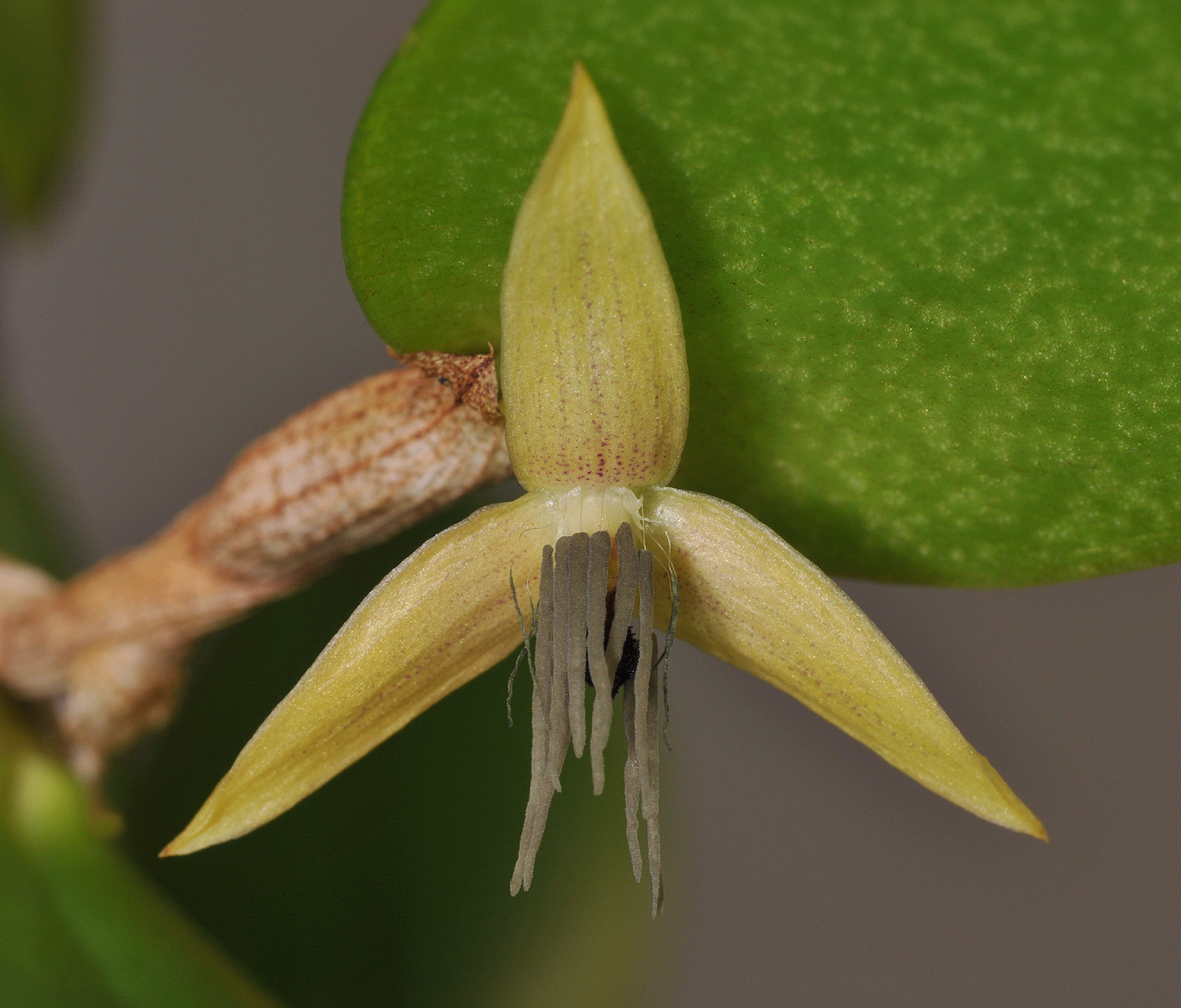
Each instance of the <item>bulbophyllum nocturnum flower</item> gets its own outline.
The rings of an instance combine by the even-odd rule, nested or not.
[[[620,153],[599,96],[579,65],[563,120],[517,218],[502,290],[501,392],[513,472],[528,492],[516,501],[486,508],[430,540],[378,585],[257,732],[191,823],[163,853],[184,854],[242,835],[283,812],[446,695],[510,654],[524,636],[533,685],[532,781],[512,891],[529,887],[546,817],[568,749],[589,750],[596,794],[604,785],[603,757],[617,691],[623,695],[626,831],[637,881],[641,872],[638,822],[643,817],[655,911],[661,897],[657,782],[664,671],[673,634],[790,693],[927,787],[991,822],[1044,838],[1043,827],[949,720],[912,670],[857,607],[819,570],[753,517],[721,500],[668,487],[683,449],[689,408],[685,348],[675,290],[644,199]],[[593,692],[587,733],[587,687]]]

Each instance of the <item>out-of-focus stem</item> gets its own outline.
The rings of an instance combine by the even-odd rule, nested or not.
[[[104,561],[61,586],[33,568],[0,560],[0,682],[22,698],[51,701],[72,764],[83,778],[98,779],[109,753],[168,720],[183,673],[184,659],[195,640],[260,604],[295,590],[341,557],[386,538],[481,485],[510,477],[491,355],[468,357],[423,353],[407,360],[408,366],[368,378],[313,405],[246,448],[212,492],[188,508],[164,531],[140,548]]]

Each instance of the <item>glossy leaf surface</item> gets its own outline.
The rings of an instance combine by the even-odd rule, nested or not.
[[[879,0],[694,0],[674,5],[636,0],[438,0],[378,83],[350,154],[344,209],[346,258],[354,288],[375,328],[399,349],[477,350],[498,336],[497,299],[514,216],[560,117],[571,64],[582,59],[602,93],[622,150],[646,197],[680,297],[691,371],[690,433],[677,485],[726,497],[766,522],[831,574],[954,585],[1018,585],[1095,575],[1181,559],[1181,266],[1181,22],[1175,4],[921,0],[904,6]]]

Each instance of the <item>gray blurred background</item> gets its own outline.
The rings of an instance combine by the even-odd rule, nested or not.
[[[1181,730],[1181,566],[1055,587],[991,592],[843,584],[917,669],[958,725],[1048,826],[1049,846],[986,824],[929,794],[782,694],[687,647],[679,649],[672,686],[673,745],[663,819],[674,851],[666,882],[677,935],[656,975],[653,1000],[680,1008],[783,1006],[1175,1005],[1181,945],[1178,923],[1178,740]],[[237,449],[310,401],[389,364],[348,290],[339,249],[338,200],[347,145],[370,86],[422,6],[421,0],[288,0],[282,4],[109,0],[98,11],[89,116],[82,157],[53,222],[43,235],[8,244],[0,296],[6,390],[67,509],[81,557],[92,560],[139,543],[210,486]]]

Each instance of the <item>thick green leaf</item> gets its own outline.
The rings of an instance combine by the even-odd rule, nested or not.
[[[396,1004],[400,1008],[566,1008],[623,1008],[637,1003],[633,981],[661,929],[648,918],[647,890],[632,881],[624,833],[621,749],[608,750],[608,789],[594,797],[587,760],[570,762],[554,805],[532,890],[512,899],[508,891],[528,794],[530,751],[528,673],[517,677],[516,726],[509,729],[504,712],[507,665],[498,666],[451,695],[290,811],[245,837],[185,857],[158,859],[155,854],[185,826],[266,714],[278,703],[373,585],[422,541],[471,511],[470,498],[384,545],[351,558],[326,578],[296,596],[277,602],[208,641],[195,665],[193,682],[180,715],[164,733],[127,806],[127,840],[145,868],[238,958],[293,1006],[351,1008]]]
[[[81,70],[82,0],[0,0],[0,217],[31,219],[42,209],[57,174],[76,116]]]
[[[13,778],[17,754],[25,749],[26,741],[15,732],[7,701],[0,695],[0,800],[5,814],[0,815],[0,945],[0,1004],[17,1008],[58,1005],[64,1008],[118,1008],[122,1004],[61,916],[43,881],[28,861],[14,831],[11,813]]]
[[[19,1008],[156,1008],[165,1004],[179,1008],[265,1008],[276,1004],[250,982],[116,852],[94,827],[88,801],[69,773],[32,738],[23,716],[0,689],[0,1006]],[[5,423],[0,423],[0,551],[61,575],[65,566],[51,517],[28,464]]]
[[[692,424],[678,485],[724,496],[762,518],[832,574],[955,585],[1020,585],[1107,573],[1181,559],[1181,10],[1173,0],[1133,2],[992,0],[537,0],[437,0],[378,83],[350,154],[344,206],[345,248],[353,287],[377,331],[400,349],[476,350],[498,335],[498,293],[514,215],[559,119],[573,60],[583,59],[604,96],[622,148],[650,204],[681,299],[691,367]]]
[[[28,750],[29,740],[7,698],[0,692],[0,1004],[14,1008],[49,1005],[65,1008],[117,1008],[122,1003],[61,915],[42,878],[28,861],[14,828],[12,814],[13,777],[18,754]],[[61,561],[48,520],[22,460],[0,422],[0,551],[60,572]]]
[[[46,754],[29,733],[22,715],[0,690],[0,1005],[10,1008],[259,1008],[275,1005],[213,947],[95,831],[87,800],[63,766]],[[57,572],[63,566],[53,527],[21,455],[0,423],[0,551]]]
[[[151,888],[97,834],[79,786],[66,769],[27,740],[22,743],[14,720],[5,710],[6,722],[1,726],[6,748],[5,829],[10,829],[17,848],[72,937],[70,952],[80,949],[88,960],[80,977],[100,976],[112,1003],[138,1008],[168,1005],[177,1008],[276,1008],[276,1003],[245,978],[186,921],[175,908]],[[70,981],[58,974],[66,965],[41,962],[35,979],[45,983],[45,968],[51,981],[67,987]],[[75,1001],[63,999],[52,1003],[71,1008]],[[40,914],[45,902],[32,903]],[[89,990],[83,1004],[91,1003]]]

